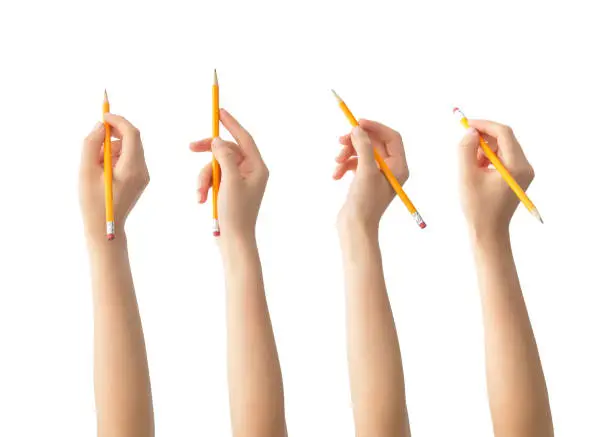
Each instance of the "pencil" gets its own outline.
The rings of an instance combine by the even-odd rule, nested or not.
[[[396,179],[391,170],[377,150],[374,148],[374,157],[380,169],[398,196],[405,205],[414,219],[421,229],[425,229],[426,225],[418,211],[405,192],[397,179]],[[346,104],[334,90],[332,91],[338,102],[339,106],[350,123],[353,127],[357,127],[359,124],[357,120],[352,113]]]
[[[220,181],[220,167],[213,153],[212,160],[212,176],[213,180],[212,187],[212,203],[213,225],[213,236],[217,237],[220,236],[220,230],[218,218],[218,197]],[[213,138],[219,137],[219,88],[216,68],[214,71],[214,79],[212,89],[212,115],[213,113],[212,122]]]
[[[104,176],[105,198],[106,220],[106,232],[108,240],[113,240],[115,237],[115,226],[113,204],[113,189],[112,185],[113,177],[112,161],[111,138],[111,129],[109,124],[105,122],[104,125],[105,129],[104,150]],[[107,91],[104,91],[103,114],[110,112],[110,106],[108,98]]]
[[[530,199],[501,161],[495,152],[491,149],[489,145],[479,133],[480,141],[480,145],[486,157],[500,174],[519,199],[533,216],[543,223],[542,218],[533,202]],[[458,108],[454,108],[453,113],[458,117],[460,122],[466,129],[470,127],[468,120],[462,111]]]

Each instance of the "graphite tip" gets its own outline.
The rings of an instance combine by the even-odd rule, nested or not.
[[[340,97],[336,92],[336,91],[332,89],[333,90],[331,90],[335,97],[339,103],[343,101]]]

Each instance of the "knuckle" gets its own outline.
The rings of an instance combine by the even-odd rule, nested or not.
[[[503,135],[509,136],[513,136],[514,134],[513,130],[510,126],[504,125],[501,126],[501,131]]]
[[[127,132],[127,135],[132,138],[136,139],[140,139],[141,137],[141,133],[139,129],[135,127],[130,127]]]

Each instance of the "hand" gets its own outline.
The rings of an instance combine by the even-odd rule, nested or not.
[[[347,199],[339,214],[339,222],[341,226],[357,223],[371,229],[377,229],[381,218],[388,206],[395,196],[395,192],[379,168],[374,156],[374,147],[392,171],[397,180],[402,184],[408,179],[409,173],[402,139],[399,133],[386,126],[376,122],[362,119],[359,123],[359,127],[354,128],[352,132],[340,138],[340,143],[344,146],[335,160],[338,164],[333,176],[336,180],[340,179],[350,170],[355,172],[355,176],[350,188]]]
[[[236,143],[224,141],[219,138],[209,138],[189,144],[190,150],[197,152],[207,152],[212,151],[221,168],[221,178],[218,201],[219,224],[221,232],[221,240],[226,236],[254,236],[255,225],[269,175],[268,170],[252,137],[228,111],[220,109],[220,121],[235,139]],[[198,197],[199,203],[205,203],[212,185],[212,164],[208,163],[200,172],[198,184]]]
[[[113,197],[116,234],[121,235],[124,231],[124,226],[128,215],[144,190],[150,179],[144,156],[142,144],[139,131],[123,117],[107,113],[103,118],[111,127],[111,136],[118,139],[112,141],[113,187]],[[80,174],[80,199],[86,234],[89,238],[104,239],[106,235],[104,178],[103,163],[103,148],[105,136],[105,131],[103,123],[98,123],[84,141]]]
[[[520,186],[525,190],[534,178],[534,170],[527,160],[511,128],[494,122],[479,120],[469,120],[470,126],[459,147],[460,151],[461,196],[465,215],[472,231],[478,234],[495,235],[501,232],[507,233],[510,221],[519,203],[519,199],[495,169],[489,168],[490,162],[486,157],[479,144],[479,131],[491,148],[499,157]]]

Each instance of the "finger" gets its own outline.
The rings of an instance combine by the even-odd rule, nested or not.
[[[250,133],[240,125],[240,124],[229,112],[224,109],[220,109],[220,121],[236,141],[237,143],[242,149],[247,157],[254,156],[260,157],[260,153]]]
[[[497,139],[487,134],[480,133],[482,137],[492,150],[493,152],[497,152],[499,147],[498,148],[498,144]]]
[[[132,136],[139,135],[138,129],[127,120],[123,117],[115,114],[109,113],[104,113],[104,121],[108,123],[113,129],[113,132],[117,134],[116,138],[122,138]]]
[[[352,145],[350,146],[344,146],[340,151],[336,158],[336,162],[341,163],[345,162],[347,160],[352,156],[356,155],[356,151]]]
[[[142,153],[142,144],[139,130],[123,117],[121,116],[109,113],[104,113],[104,119],[117,133],[117,137],[123,140],[123,158],[128,162],[131,155],[132,156],[136,153]]]
[[[201,140],[192,142],[189,146],[191,151],[198,152],[207,152],[211,151],[212,138],[209,138]]]
[[[366,130],[370,134],[374,134],[377,138],[386,143],[396,140],[401,140],[401,136],[398,132],[387,126],[381,123],[374,121],[366,119],[359,119],[359,126]]]
[[[121,154],[122,145],[122,141],[120,140],[112,140],[111,143],[111,156],[114,158],[119,157]],[[104,155],[104,151],[103,146],[100,150],[99,157],[99,162],[103,162]]]
[[[472,170],[478,168],[478,154],[480,138],[475,128],[468,128],[459,145],[460,166],[465,170]]]
[[[333,179],[337,180],[341,179],[348,171],[356,171],[358,164],[358,157],[353,157],[342,164],[338,164],[333,174]]]
[[[339,140],[340,144],[347,146],[352,146],[351,135],[352,134],[348,133],[340,137]]]
[[[400,133],[389,127],[381,123],[365,119],[361,119],[359,122],[361,127],[368,133],[375,147],[379,150],[383,157],[396,156],[406,157],[402,139]]]
[[[212,152],[220,166],[224,177],[239,177],[239,170],[238,166],[241,159],[240,152],[235,144],[222,140],[218,137],[213,139],[212,144]]]
[[[99,156],[103,147],[105,136],[104,124],[98,122],[84,140],[82,154],[82,165],[90,167],[99,165]]]
[[[209,190],[210,190],[212,183],[212,163],[208,163],[200,172],[198,178],[198,203],[205,203],[207,199]]]
[[[360,127],[356,127],[352,130],[351,135],[352,143],[356,151],[359,158],[359,168],[369,168],[376,167],[376,162],[374,158],[374,151],[369,137],[366,131]]]
[[[506,137],[513,134],[511,129],[507,126],[491,121],[485,120],[481,120],[471,119],[468,120],[469,126],[474,128],[483,134],[488,135],[493,138],[498,139],[501,137]]]
[[[497,147],[493,152],[498,152],[509,165],[523,164],[527,164],[527,160],[523,150],[510,127],[495,122],[484,120],[469,120],[469,124],[483,134],[489,145],[493,142],[486,138],[492,138]]]

